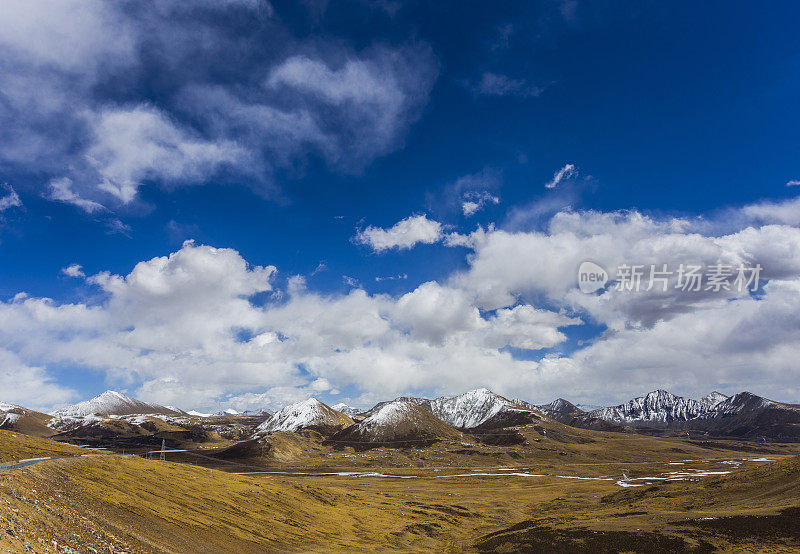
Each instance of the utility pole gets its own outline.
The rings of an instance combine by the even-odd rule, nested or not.
[[[163,461],[165,460],[165,439],[162,439],[162,443],[160,455],[160,460]]]

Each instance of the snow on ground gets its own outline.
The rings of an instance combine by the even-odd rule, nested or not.
[[[16,423],[22,416],[20,414],[10,413],[0,413],[0,428],[4,427],[4,426]]]
[[[359,477],[371,477],[409,479],[443,479],[481,477],[504,477],[549,478],[577,480],[612,481],[617,485],[624,488],[645,486],[657,482],[664,482],[692,480],[704,477],[730,474],[732,471],[722,470],[688,469],[672,472],[666,472],[653,476],[631,477],[625,475],[622,479],[606,476],[582,476],[551,474],[531,473],[522,469],[503,467],[495,468],[476,468],[470,473],[445,474],[432,476],[389,474],[373,471],[313,472],[267,471],[259,471],[236,473],[240,475],[285,475]],[[773,461],[768,458],[743,458],[742,461],[756,462]],[[730,463],[736,461],[722,461],[717,463]],[[675,462],[665,464],[670,466]]]
[[[63,415],[55,416],[47,423],[48,427],[61,431],[69,430],[107,420],[106,418],[92,414],[91,415],[79,416],[73,416]]]

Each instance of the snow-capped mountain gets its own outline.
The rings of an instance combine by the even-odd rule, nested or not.
[[[715,405],[713,409],[702,415],[700,419],[707,420],[718,419],[729,419],[735,416],[758,413],[768,409],[797,411],[800,407],[796,405],[782,403],[773,401],[749,392],[742,392],[726,398]]]
[[[512,402],[521,406],[538,411],[552,418],[557,419],[555,416],[575,415],[583,413],[584,410],[562,398],[559,398],[547,404],[536,405],[520,399],[514,399]]]
[[[216,416],[232,416],[241,415],[239,414],[241,413],[236,410],[232,409],[229,409],[231,408],[219,411],[214,414]]]
[[[715,391],[697,400],[674,395],[664,390],[657,390],[616,406],[584,410],[563,399],[559,399],[549,404],[532,407],[553,419],[572,426],[588,429],[610,431],[622,431],[631,427],[646,428],[648,433],[658,430],[667,433],[692,434],[699,433],[707,437],[735,438],[762,440],[800,441],[800,406],[772,401],[748,392],[742,392],[730,397]],[[514,401],[519,404],[530,405],[521,401]]]
[[[674,395],[664,390],[656,390],[642,397],[638,397],[620,405],[600,409],[588,413],[588,415],[611,422],[632,425],[652,425],[663,426],[676,421],[683,422],[693,419],[706,412],[709,408],[699,401]]]
[[[47,426],[52,416],[28,409],[21,406],[4,402],[0,402],[0,429],[12,431],[17,431],[26,434],[45,437],[51,436],[54,432]]]
[[[403,423],[408,419],[417,417],[419,410],[419,406],[411,402],[403,401],[395,401],[387,403],[378,409],[370,412],[368,416],[363,420],[359,426],[360,430],[368,432],[384,427],[393,426]]]
[[[729,397],[715,391],[697,400],[678,396],[663,390],[657,390],[619,405],[586,412],[563,398],[541,405],[533,405],[521,400],[510,400],[485,388],[433,399],[406,397],[380,403],[367,412],[357,414],[363,420],[357,424],[344,412],[355,413],[361,411],[341,403],[332,408],[313,398],[286,407],[275,414],[261,413],[259,419],[247,418],[252,412],[238,413],[233,410],[220,412],[224,417],[194,411],[184,412],[172,407],[143,402],[114,391],[108,391],[90,400],[57,410],[52,415],[42,414],[13,404],[0,402],[0,428],[41,436],[81,431],[81,439],[95,429],[110,436],[115,434],[144,435],[162,427],[155,416],[167,425],[182,426],[194,433],[202,430],[240,437],[260,437],[279,431],[293,432],[308,429],[319,432],[328,437],[336,433],[345,442],[418,441],[437,440],[460,431],[481,436],[496,429],[518,427],[553,420],[571,426],[604,431],[621,431],[635,427],[647,432],[723,438],[738,438],[751,440],[800,441],[800,406],[777,402],[746,392]]]
[[[95,414],[102,415],[160,414],[167,415],[183,415],[183,413],[157,404],[143,402],[112,390],[108,390],[92,399],[59,409],[51,413],[55,418],[82,417]]]
[[[303,429],[316,429],[329,431],[346,427],[353,424],[353,420],[348,416],[333,409],[315,398],[310,398],[304,401],[296,403],[281,409],[257,427],[254,436],[262,436],[279,431],[294,432]]]
[[[339,403],[332,406],[333,409],[343,413],[350,416],[360,414],[362,410],[348,405],[344,403]]]
[[[697,430],[713,436],[765,441],[779,441],[794,442],[800,440],[800,405],[776,402],[748,392],[741,392],[725,399],[718,403],[710,410],[687,424],[690,429]]]
[[[441,397],[428,401],[427,405],[433,414],[446,423],[454,427],[465,429],[476,427],[495,416],[502,411],[519,405],[485,388],[468,391],[460,395],[449,397]]]
[[[558,398],[548,404],[532,406],[532,408],[544,414],[550,418],[563,423],[570,424],[574,418],[583,415],[585,412],[570,402],[562,398]]]
[[[535,408],[547,415],[556,414],[568,414],[572,415],[582,413],[584,412],[575,405],[568,401],[562,398],[559,398],[548,404],[535,406]]]
[[[20,406],[0,401],[0,413],[5,413],[12,412],[15,410],[20,409],[24,409]]]
[[[388,404],[399,402],[415,404],[427,409],[442,421],[453,427],[460,429],[469,429],[477,427],[494,418],[501,418],[505,412],[528,411],[535,408],[528,404],[510,400],[485,388],[480,388],[455,396],[444,396],[433,399],[414,397],[400,397],[390,402],[382,402],[373,407],[367,414],[373,413]]]
[[[245,416],[271,416],[273,413],[268,410],[263,409],[259,410],[245,410],[238,415]]]
[[[732,437],[755,440],[800,441],[800,406],[776,402],[747,392],[739,393],[730,397],[716,391],[698,400],[689,399],[674,395],[662,390],[658,390],[620,405],[597,410],[577,416],[570,424],[590,428],[590,417],[623,426],[655,428],[667,431],[696,432],[715,437]]]
[[[16,423],[23,417],[26,412],[24,408],[13,404],[9,404],[4,402],[0,402],[0,429],[11,429],[15,423]]]
[[[725,398],[714,405],[713,414],[710,416],[723,417],[729,416],[746,411],[752,411],[779,404],[770,400],[753,394],[749,392],[743,392]]]
[[[336,442],[345,442],[394,445],[405,443],[418,443],[459,436],[455,430],[433,414],[427,407],[415,402],[407,400],[398,400],[380,404],[368,412],[364,420],[341,431],[330,439]]]

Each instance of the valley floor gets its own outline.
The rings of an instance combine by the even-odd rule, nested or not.
[[[618,438],[641,446],[625,452],[608,448],[607,460],[555,453],[552,459],[531,456],[492,464],[497,455],[447,454],[446,448],[391,453],[333,451],[318,464],[271,466],[260,471],[290,471],[242,475],[187,463],[150,461],[134,456],[84,457],[85,451],[43,440],[0,432],[0,465],[21,459],[16,453],[59,457],[18,470],[0,471],[0,548],[13,552],[156,552],[417,551],[665,552],[735,550],[771,552],[800,550],[800,459],[795,455],[798,445],[769,445],[769,454],[743,450],[758,445],[739,445],[739,451],[633,437]],[[306,475],[338,472],[347,475]]]

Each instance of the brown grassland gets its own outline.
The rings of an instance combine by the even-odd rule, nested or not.
[[[0,472],[0,549],[13,552],[145,552],[425,551],[641,552],[732,551],[792,552],[800,550],[800,460],[796,455],[799,445],[709,443],[587,431],[554,426],[546,431],[524,428],[525,443],[496,446],[469,441],[403,449],[379,448],[364,451],[326,446],[315,436],[276,435],[268,448],[242,442],[241,459],[215,462],[200,457],[188,460],[227,469],[117,455],[55,459],[17,470]],[[83,450],[0,430],[0,466],[21,458],[86,454]],[[686,469],[728,473],[672,482],[641,479],[642,487],[621,488],[616,479],[661,475]],[[240,476],[229,471],[257,470],[314,473],[325,471],[368,471],[415,478],[264,473]],[[742,461],[762,456],[767,451],[770,461]],[[213,457],[225,451],[203,453]]]

